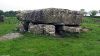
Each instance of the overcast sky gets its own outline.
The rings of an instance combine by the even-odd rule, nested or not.
[[[100,0],[0,0],[0,10],[8,11],[11,10],[31,10],[45,8],[51,8],[49,7],[58,8],[64,8],[72,10],[76,10],[85,9],[86,11],[93,10],[100,10]]]

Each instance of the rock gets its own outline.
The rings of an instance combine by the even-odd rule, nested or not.
[[[63,30],[69,32],[76,32],[80,33],[82,28],[80,27],[75,27],[63,26]]]
[[[30,23],[29,26],[29,32],[36,34],[43,34],[43,26],[45,25],[42,24],[34,25]]]
[[[72,11],[67,9],[53,8],[45,8],[47,9],[42,9],[34,10],[30,12],[22,12],[18,14],[17,13],[17,18],[21,21],[26,21],[24,20],[28,21],[26,20],[33,22],[34,23],[36,23],[41,24],[39,23],[44,24],[52,24],[59,25],[63,23],[63,25],[80,25],[80,24],[82,20],[82,13],[78,11]]]
[[[84,28],[80,31],[83,32],[88,32],[89,30],[90,29]]]
[[[9,33],[5,35],[0,37],[0,41],[3,40],[7,40],[17,38],[21,36],[23,36],[19,33]]]
[[[17,31],[21,32],[21,33],[25,31],[23,26],[23,22],[20,22],[17,27]]]
[[[22,12],[18,14],[17,15],[17,19],[18,19],[24,23],[22,23],[20,24],[19,31],[31,32],[35,34],[46,34],[55,35],[55,31],[57,34],[63,34],[64,31],[75,32],[80,32],[81,28],[79,27],[81,22],[82,20],[83,15],[82,14],[80,11],[74,11],[66,9],[56,8],[48,8],[44,9],[40,9],[26,12]],[[76,27],[77,25],[78,27]]]
[[[31,32],[35,34],[46,34],[44,35],[48,34],[51,35],[55,35],[55,26],[53,25],[49,25],[41,24],[33,25],[31,22],[29,25],[29,32]]]
[[[47,33],[47,34],[55,36],[55,26],[53,25],[45,25],[44,28],[45,33]]]

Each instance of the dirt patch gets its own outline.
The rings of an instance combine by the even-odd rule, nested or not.
[[[0,41],[3,40],[7,40],[17,38],[21,36],[23,36],[19,33],[9,33],[0,37]]]

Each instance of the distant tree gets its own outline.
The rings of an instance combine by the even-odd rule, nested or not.
[[[4,15],[9,17],[10,16],[16,16],[17,12],[15,11],[6,11],[4,14]]]
[[[4,20],[4,14],[3,16],[4,13],[1,9],[0,11],[0,22],[3,22]]]
[[[1,9],[0,11],[0,15],[3,15],[4,13]]]
[[[87,15],[87,11],[86,13],[85,9],[80,9],[80,10],[83,14],[85,17]]]
[[[95,10],[93,10],[89,12],[89,15],[92,17],[94,17],[98,12]]]

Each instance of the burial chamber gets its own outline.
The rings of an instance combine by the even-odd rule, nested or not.
[[[52,25],[56,26],[55,27],[56,32],[60,32],[60,30],[63,30],[63,26],[67,26],[71,27],[69,26],[74,27],[80,26],[80,25],[82,21],[83,14],[79,11],[72,11],[67,9],[53,8],[47,8],[45,9],[41,9],[30,11],[23,11],[17,14],[17,19],[21,21],[22,23],[23,21],[23,26],[25,31],[28,31],[29,24],[30,22],[34,25],[41,24]]]

